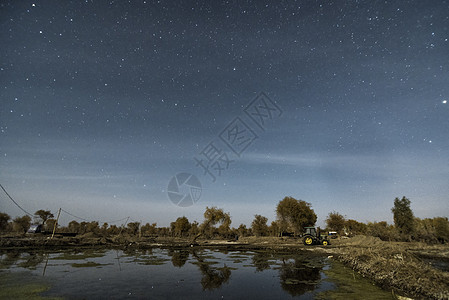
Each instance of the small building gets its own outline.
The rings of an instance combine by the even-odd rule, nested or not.
[[[28,233],[41,233],[42,231],[42,225],[40,224],[35,225],[37,224],[33,225],[31,225],[27,232]]]

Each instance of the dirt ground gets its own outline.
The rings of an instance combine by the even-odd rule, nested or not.
[[[190,244],[190,239],[159,237],[139,237],[120,236],[112,238],[96,236],[92,234],[87,234],[83,236],[69,237],[56,236],[51,240],[49,236],[41,235],[28,235],[24,237],[4,236],[0,237],[0,250],[40,249],[55,250],[73,248],[77,249],[94,247],[123,249],[133,247],[139,248],[162,247],[196,247],[219,248],[231,250],[252,249],[275,249],[297,251],[312,251],[321,253],[329,258],[340,261],[363,276],[371,279],[381,287],[395,291],[414,299],[449,299],[449,245],[431,245],[420,243],[386,242],[374,237],[358,236],[352,238],[332,239],[329,246],[304,246],[300,239],[288,237],[244,237],[237,240],[197,240],[194,246]]]

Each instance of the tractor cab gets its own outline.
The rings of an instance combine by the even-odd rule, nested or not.
[[[305,230],[303,235],[308,235],[315,236],[316,238],[317,234],[317,231],[315,227],[306,227],[304,228]]]
[[[303,236],[302,234],[303,239],[303,243],[306,245],[323,245],[325,246],[329,244],[329,240],[328,240],[326,235],[322,235],[321,236],[319,228],[318,230],[314,227],[306,227],[305,226]]]

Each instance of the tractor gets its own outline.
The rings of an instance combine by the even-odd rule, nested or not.
[[[320,230],[318,230],[314,227],[306,227],[304,228],[305,232],[302,236],[304,245],[323,245],[325,246],[329,244],[329,241],[326,235],[322,235],[320,234]]]

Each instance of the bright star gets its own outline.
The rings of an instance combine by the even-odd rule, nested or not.
[[[443,104],[447,104],[447,100],[443,100],[442,102]]]

